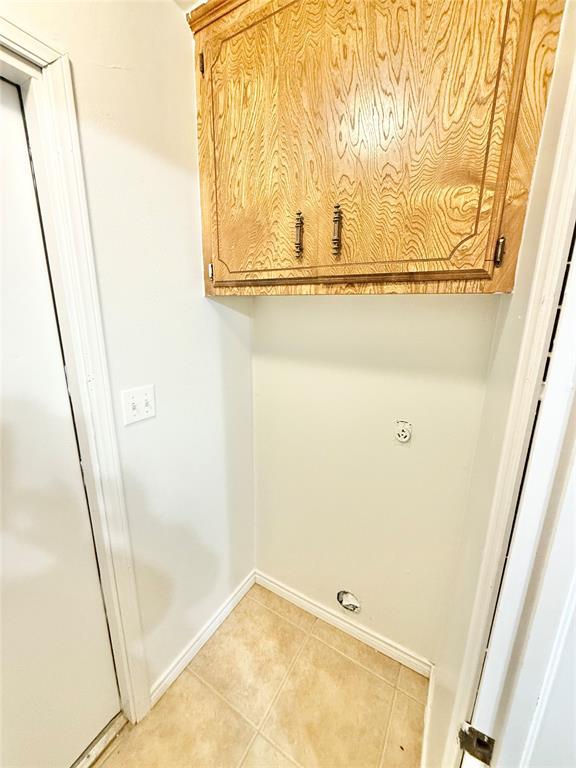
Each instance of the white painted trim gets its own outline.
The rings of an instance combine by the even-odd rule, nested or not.
[[[429,679],[428,693],[425,707],[422,750],[420,768],[432,768],[429,764],[429,748],[431,728],[431,722],[436,686],[436,669],[432,663]]]
[[[4,20],[0,20],[0,60],[19,73],[52,276],[66,359],[68,377],[80,445],[106,609],[110,631],[123,711],[132,722],[140,720],[150,708],[150,689],[138,602],[131,544],[114,420],[81,154],[69,60]],[[30,75],[30,66],[43,65],[39,77]]]
[[[189,644],[158,680],[153,685],[151,694],[152,706],[156,703],[180,675],[207,641],[211,638],[227,617],[255,583],[255,571],[248,575],[200,630]]]
[[[204,645],[214,634],[232,611],[255,583],[259,584],[292,603],[410,668],[430,678],[429,702],[433,688],[433,664],[397,644],[366,628],[338,615],[335,611],[325,607],[257,570],[248,575],[200,630],[184,650],[152,687],[151,699],[153,706],[176,680]],[[429,703],[426,709],[426,724],[429,720]]]
[[[0,46],[19,57],[28,64],[32,64],[41,69],[57,60],[62,53],[43,43],[36,38],[10,22],[3,17],[0,17]]]
[[[528,309],[524,328],[501,456],[491,507],[489,523],[462,667],[442,764],[447,767],[458,765],[460,752],[456,742],[456,734],[464,712],[469,711],[474,701],[487,640],[495,609],[495,601],[503,567],[503,547],[510,527],[525,459],[535,406],[540,392],[541,376],[576,217],[576,143],[573,138],[576,121],[576,62],[573,58],[569,83],[564,104],[562,121],[546,209],[541,232]],[[562,31],[567,36],[573,34],[565,17]],[[574,19],[573,10],[567,4],[564,16]],[[531,213],[529,205],[527,216]]]
[[[335,610],[331,609],[257,570],[255,571],[256,582],[267,589],[330,624],[334,626],[409,668],[430,679],[433,668],[432,663],[395,642],[379,634],[357,622],[352,621],[341,615]]]
[[[126,725],[127,721],[126,717],[121,712],[107,726],[92,743],[79,759],[70,768],[88,768],[96,762],[96,761],[122,729]]]
[[[528,737],[521,758],[519,768],[530,768],[536,741],[540,733],[543,718],[546,712],[551,692],[556,679],[559,666],[565,649],[570,627],[576,613],[576,572],[573,577],[559,623],[554,643],[544,675],[538,699],[528,731]]]
[[[473,725],[485,732],[493,732],[514,649],[537,552],[563,446],[564,435],[570,420],[576,386],[576,345],[573,340],[576,327],[576,274],[572,273],[569,278],[545,389],[526,474],[510,551],[505,571],[477,701],[474,710]]]

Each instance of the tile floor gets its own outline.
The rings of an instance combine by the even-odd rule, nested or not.
[[[424,714],[428,680],[414,672],[257,585],[253,587],[140,725],[126,727],[98,761],[97,768],[296,768],[415,768],[419,767]]]

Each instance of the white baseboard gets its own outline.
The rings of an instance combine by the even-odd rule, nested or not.
[[[201,648],[212,636],[252,586],[257,583],[312,614],[399,662],[405,666],[425,676],[430,679],[428,701],[426,707],[421,768],[427,768],[427,747],[429,732],[430,711],[434,685],[434,665],[427,660],[369,629],[340,615],[336,610],[327,607],[259,571],[255,570],[248,575],[198,633],[175,661],[155,683],[151,691],[151,701],[153,706],[184,670]]]
[[[268,576],[260,571],[256,570],[255,575],[255,581],[259,584],[321,619],[356,638],[409,668],[429,678],[432,672],[433,664],[427,660],[358,623],[352,621],[341,615],[337,611],[327,607],[288,587],[284,584]]]
[[[206,624],[202,628],[180,655],[154,684],[151,691],[151,702],[153,706],[180,675],[202,647],[212,636],[231,612],[252,586],[255,582],[255,574],[253,570],[240,584]]]
[[[197,634],[190,643],[152,687],[151,694],[152,705],[156,703],[187,666],[202,647],[212,636],[254,583],[259,584],[312,614],[399,662],[405,666],[429,678],[432,689],[433,679],[433,667],[432,663],[398,644],[361,625],[342,616],[336,611],[313,600],[256,569],[248,575]],[[429,705],[426,711],[426,732],[429,709]]]
[[[430,738],[431,716],[435,691],[435,668],[432,664],[429,679],[429,685],[424,717],[424,726],[423,733],[422,750],[420,768],[429,768],[429,744]]]

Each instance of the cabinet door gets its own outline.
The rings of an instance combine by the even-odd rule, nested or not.
[[[314,68],[323,100],[315,114],[317,147],[330,146],[330,156],[321,155],[321,203],[318,277],[398,280],[490,278],[494,268],[493,256],[500,225],[524,68],[520,47],[529,41],[531,23],[530,2],[505,0],[338,0],[326,3],[307,3],[310,15],[322,14],[315,42],[310,47],[317,60]],[[342,206],[341,253],[333,256],[331,215],[334,204]]]
[[[311,281],[316,277],[318,235],[316,214],[318,193],[311,189],[308,150],[299,127],[301,112],[299,98],[306,86],[297,62],[306,43],[305,36],[296,35],[288,47],[280,41],[286,41],[284,32],[285,14],[276,14],[265,11],[255,24],[244,24],[211,42],[206,48],[210,78],[209,130],[211,137],[213,199],[212,253],[215,284],[277,281]],[[296,250],[296,217],[300,213],[302,218],[301,253]]]
[[[531,0],[295,0],[285,3],[276,0],[227,25],[205,45],[209,98],[204,98],[211,169],[211,249],[216,285],[325,282],[491,279],[494,249],[499,234],[534,8]],[[294,253],[296,211],[304,213],[304,253]],[[342,210],[341,249],[332,250],[334,205]]]

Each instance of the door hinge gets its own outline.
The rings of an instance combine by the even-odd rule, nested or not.
[[[502,263],[505,254],[506,244],[506,237],[503,235],[501,235],[496,242],[494,253],[494,267],[500,267]]]
[[[204,53],[200,51],[199,58],[199,69],[202,76],[204,76],[205,70],[205,64]]]
[[[489,766],[493,756],[495,741],[493,738],[481,732],[474,728],[468,723],[463,723],[459,730],[458,738],[461,749],[468,754],[485,764]]]
[[[209,279],[213,281],[214,279],[214,267],[213,262],[210,262],[208,265],[208,275]]]

